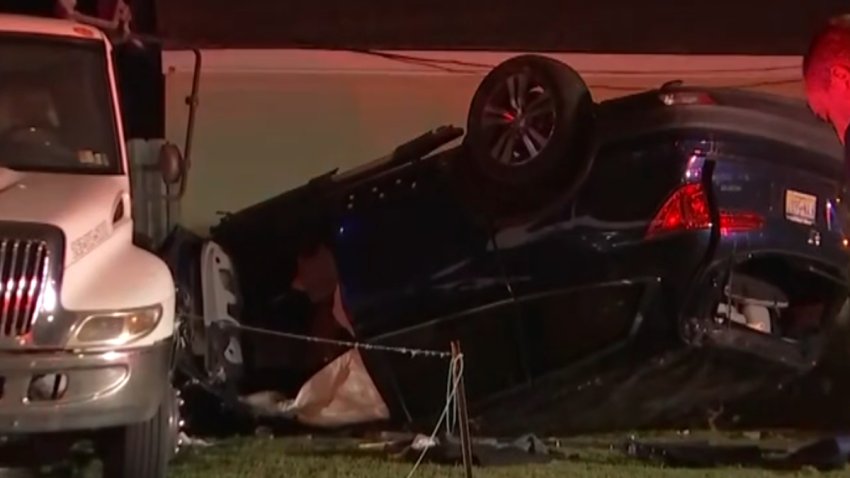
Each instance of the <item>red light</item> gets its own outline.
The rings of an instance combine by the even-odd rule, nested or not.
[[[721,233],[726,234],[732,232],[748,231],[761,228],[764,223],[764,219],[758,214],[743,212],[731,212],[723,211],[720,215]]]
[[[707,198],[700,183],[691,183],[683,186],[675,191],[667,200],[651,222],[647,234],[648,239],[665,233],[705,229],[711,228],[711,215]],[[753,230],[763,227],[764,220],[760,215],[748,212],[742,212],[720,211],[720,226],[722,234]]]
[[[71,29],[77,34],[86,37],[90,38],[94,38],[95,36],[94,32],[90,29],[85,27],[77,26],[75,26]]]
[[[711,223],[708,203],[700,183],[685,185],[674,192],[663,205],[651,223],[647,236],[652,237],[662,233],[668,232],[699,229],[710,227]]]

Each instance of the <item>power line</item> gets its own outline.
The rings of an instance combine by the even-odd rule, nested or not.
[[[589,69],[583,70],[584,74],[637,75],[667,75],[698,74],[723,74],[746,73],[761,73],[783,71],[800,71],[800,65],[775,66],[752,68],[714,68],[694,70],[690,69],[677,69],[635,71],[612,69]],[[492,64],[466,61],[454,59],[426,57],[378,50],[342,48],[344,49],[322,48],[333,51],[349,51],[349,52],[375,56],[387,59],[409,62],[425,66],[440,65],[452,65],[478,69],[493,69],[496,65]]]

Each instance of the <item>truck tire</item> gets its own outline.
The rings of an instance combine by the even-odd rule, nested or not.
[[[129,425],[112,431],[104,437],[101,454],[104,478],[166,478],[168,463],[175,455],[178,447],[179,421],[179,397],[170,386],[155,415],[149,420],[141,423]]]

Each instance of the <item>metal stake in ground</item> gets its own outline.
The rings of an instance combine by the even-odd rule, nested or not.
[[[472,478],[472,449],[470,436],[467,403],[463,377],[460,372],[462,365],[461,363],[463,359],[459,342],[452,340],[451,344],[452,364],[453,362],[452,372],[453,382],[457,384],[455,405],[457,409],[457,415],[459,420],[460,436],[463,462],[466,474],[466,478]]]

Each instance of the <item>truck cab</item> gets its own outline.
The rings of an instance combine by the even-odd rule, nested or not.
[[[162,258],[135,243],[130,171],[110,39],[95,28],[64,20],[0,14],[0,256],[0,435],[7,437],[0,449],[0,458],[21,458],[19,451],[29,449],[33,441],[55,443],[91,437],[103,459],[105,476],[162,478],[177,444],[178,396],[171,381],[175,350],[175,286],[170,270]],[[172,178],[182,170],[182,158],[174,146],[167,145],[162,164]]]

